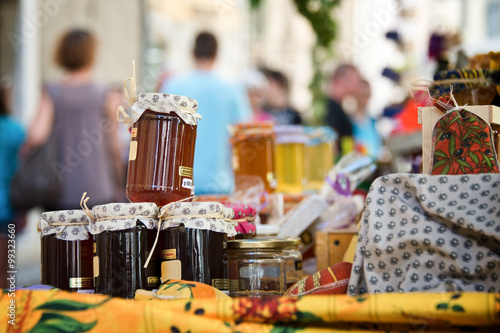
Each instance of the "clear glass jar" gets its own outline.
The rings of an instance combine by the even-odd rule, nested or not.
[[[258,122],[256,123],[246,123],[238,124],[233,127],[233,134],[231,138],[232,150],[232,165],[235,176],[252,175],[258,176],[263,180],[267,192],[271,193],[276,189],[275,170],[275,135],[273,131],[273,122]]]
[[[189,197],[194,190],[193,177],[193,168],[197,123],[197,119],[194,112],[197,107],[196,101],[181,96],[162,94],[141,94],[137,103],[147,108],[135,119],[132,126],[126,190],[127,198],[132,202],[152,202],[160,206]],[[188,102],[192,105],[190,112],[186,114]],[[185,101],[186,106],[182,106]]]
[[[285,279],[285,263],[282,255],[282,251],[284,247],[284,242],[277,240],[249,239],[239,240],[228,241],[227,246],[227,264],[229,283],[229,295],[233,297],[243,296],[250,297],[280,296],[284,294],[286,282]]]
[[[137,289],[153,290],[159,287],[160,283],[161,270],[160,254],[161,242],[155,248],[147,267],[144,267],[157,235],[158,219],[158,207],[153,203],[117,203],[111,204],[94,206],[91,213],[97,218],[90,229],[94,236],[94,267],[95,289],[97,293],[118,297],[133,299]]]
[[[88,234],[89,219],[83,210],[67,210],[65,211],[58,211],[44,212],[41,216],[38,226],[38,229],[41,234],[41,283],[53,286],[67,291],[86,292],[93,292],[94,288],[92,254],[93,245],[92,236]]]
[[[285,243],[282,255],[285,261],[286,287],[287,290],[295,283],[302,279],[302,253],[298,250],[301,243],[300,238],[296,237],[291,237],[281,240]]]

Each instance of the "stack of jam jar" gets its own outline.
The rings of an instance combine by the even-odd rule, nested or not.
[[[166,279],[179,279],[201,282],[229,292],[233,296],[245,295],[250,296],[283,295],[288,283],[297,280],[296,270],[301,269],[300,258],[296,251],[297,241],[274,239],[252,239],[255,235],[255,209],[246,205],[194,201],[193,166],[197,122],[200,117],[196,112],[197,101],[173,94],[141,94],[132,107],[134,111],[131,135],[126,193],[130,203],[111,203],[88,208],[84,202],[81,210],[44,212],[39,223],[42,247],[42,283],[53,285],[62,289],[81,292],[93,292],[118,297],[133,298],[137,289],[155,290]],[[246,133],[233,141],[234,147],[260,149],[266,152],[266,168],[255,171],[266,179],[269,192],[273,189],[274,176],[273,165],[274,134],[267,124],[254,133],[246,127],[240,129]],[[240,153],[240,165],[245,165],[245,157]],[[289,274],[288,266],[298,268]]]

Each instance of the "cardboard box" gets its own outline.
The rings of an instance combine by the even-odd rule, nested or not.
[[[319,271],[342,261],[345,253],[353,237],[357,232],[357,227],[346,229],[340,229],[333,232],[327,232],[321,231],[316,233],[315,255],[317,262],[317,271]]]
[[[418,107],[418,123],[422,125],[422,173],[428,174],[430,171],[431,158],[432,142],[432,136],[435,125],[440,118],[445,114],[435,107]],[[478,106],[466,106],[465,109],[478,115],[490,124],[500,124],[500,108],[495,106],[487,105],[480,105]]]

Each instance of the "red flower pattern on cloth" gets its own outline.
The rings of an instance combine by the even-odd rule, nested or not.
[[[499,173],[499,166],[496,152],[493,144],[493,137],[491,128],[487,122],[477,115],[464,109],[458,109],[449,112],[445,115],[437,122],[433,132],[433,143],[434,149],[432,154],[431,175],[451,175],[468,174],[491,173]]]
[[[269,298],[236,298],[233,304],[233,310],[236,316],[240,319],[244,321],[258,322],[262,323],[267,322],[285,322],[292,321],[297,319],[297,310],[296,303],[299,298],[275,297],[271,297]]]

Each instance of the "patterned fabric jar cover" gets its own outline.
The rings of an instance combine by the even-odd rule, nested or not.
[[[226,205],[226,207],[233,209],[234,213],[234,221],[237,221],[237,225],[235,227],[237,233],[244,234],[256,234],[256,227],[254,223],[252,223],[255,219],[257,214],[256,210],[253,206],[245,204],[239,203],[231,203]]]
[[[37,227],[40,233],[41,237],[52,234],[56,234],[57,239],[69,241],[84,240],[88,240],[89,225],[90,219],[83,210],[64,210],[62,211],[51,211],[42,213],[41,217],[38,223]],[[65,225],[69,223],[74,225]]]
[[[222,204],[217,202],[175,202],[161,207],[160,214],[161,230],[176,227],[182,224],[187,228],[206,230],[222,233],[226,233],[230,237],[236,235],[235,227],[231,222],[234,216],[233,209],[226,207]]]
[[[177,95],[157,93],[140,93],[137,100],[132,106],[133,111],[133,122],[138,121],[142,114],[147,110],[167,114],[173,112],[177,114],[184,122],[190,125],[197,125],[198,119],[201,119],[201,115],[196,112],[198,105],[197,101],[188,97]]]
[[[95,221],[91,221],[91,225],[90,232],[95,235],[105,231],[115,231],[131,229],[139,222],[145,225],[149,229],[158,228],[158,214],[159,210],[156,204],[147,202],[143,203],[113,203],[94,206],[92,210],[92,214],[95,218]]]
[[[430,292],[453,291],[500,292],[500,174],[450,175],[435,176],[422,174],[406,174],[402,173],[379,177],[373,182],[367,197],[361,223],[354,261],[349,283],[348,294],[353,295],[372,293],[426,291]]]

